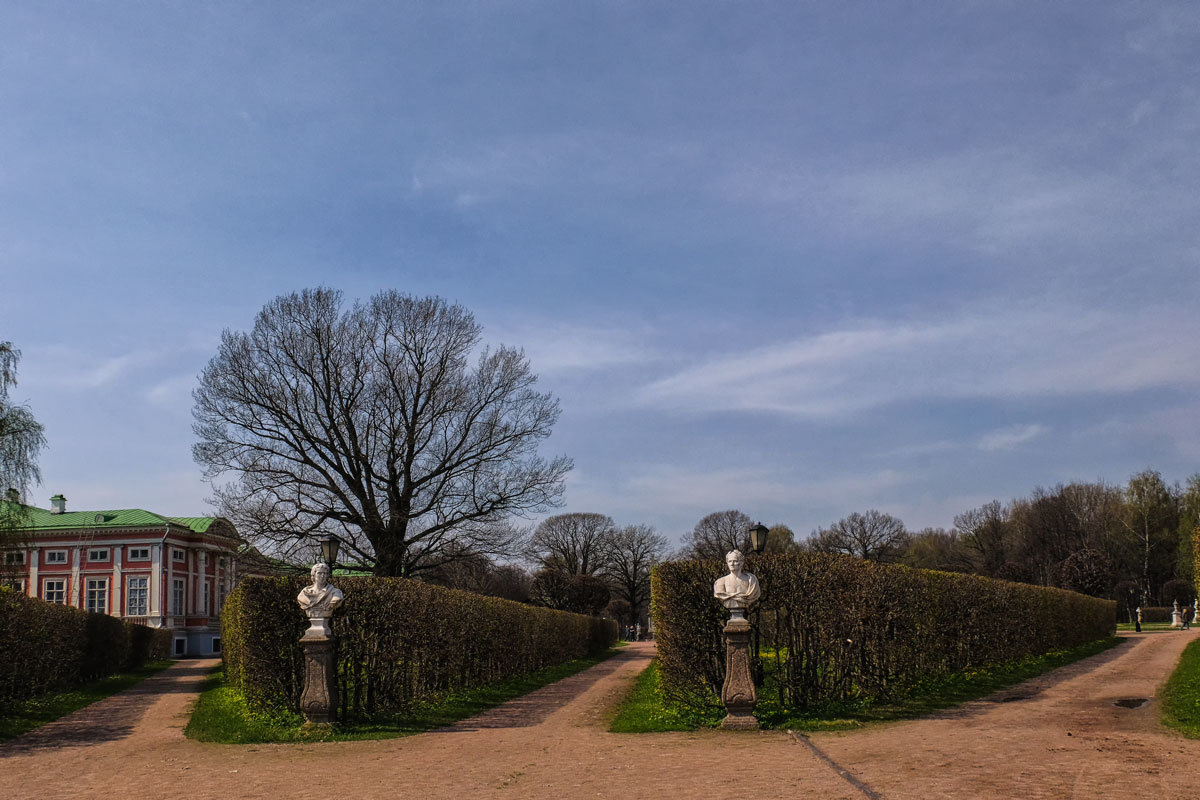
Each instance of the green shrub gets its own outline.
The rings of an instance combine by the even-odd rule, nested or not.
[[[536,607],[399,578],[342,578],[338,582],[346,597],[333,622],[338,641],[338,678],[342,720],[393,716],[456,691],[488,685],[554,665],[598,654],[616,641],[616,622]],[[298,641],[308,623],[294,598],[307,581],[298,578],[247,578],[229,595],[222,614],[223,652],[228,683],[240,689],[250,707],[265,711],[298,710],[303,673],[302,651]]]
[[[1115,630],[1116,603],[1065,591],[960,574],[920,570],[821,553],[758,556],[749,567],[763,585],[763,597],[751,618],[761,650],[773,653],[782,707],[806,711],[829,703],[887,700],[900,697],[923,681],[974,667],[1012,661],[1105,638]],[[725,675],[721,629],[728,613],[712,598],[712,584],[726,569],[720,561],[661,563],[652,574],[652,599],[662,691],[671,706],[699,713],[714,706]]]
[[[50,603],[9,590],[0,590],[0,703],[7,703],[74,686],[155,660],[166,659],[170,646],[171,632],[128,623],[118,618],[86,612],[77,608]]]

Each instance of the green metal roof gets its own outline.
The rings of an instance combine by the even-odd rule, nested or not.
[[[172,517],[170,520],[189,528],[197,533],[204,533],[215,522],[216,518],[212,517]]]
[[[23,506],[28,518],[28,524],[22,528],[28,530],[49,530],[91,528],[115,528],[157,526],[164,526],[171,523],[185,527],[197,533],[205,533],[215,521],[215,517],[166,517],[141,509],[122,509],[95,511],[73,511],[55,514],[48,510],[32,506]],[[0,501],[3,505],[12,506],[7,501]]]

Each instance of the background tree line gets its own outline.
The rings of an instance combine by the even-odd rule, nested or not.
[[[906,564],[913,567],[975,574],[1045,586],[1064,588],[1099,597],[1112,597],[1131,605],[1165,605],[1194,598],[1195,568],[1194,534],[1200,522],[1200,474],[1191,475],[1183,484],[1167,484],[1158,471],[1147,469],[1132,476],[1123,487],[1101,482],[1078,482],[1034,489],[1030,496],[1007,502],[993,501],[955,516],[951,529],[930,528],[910,533],[899,519],[876,510],[853,514],[813,534],[802,546],[819,552],[841,552],[876,561]]]

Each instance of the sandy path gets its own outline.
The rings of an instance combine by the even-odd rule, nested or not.
[[[411,794],[423,798],[685,798],[736,795],[740,797],[901,798],[1093,798],[1141,796],[1191,797],[1200,795],[1200,771],[1183,763],[1200,755],[1200,742],[1181,739],[1157,728],[1157,706],[1120,710],[1111,701],[1125,697],[1152,697],[1192,633],[1135,636],[1116,649],[1007,692],[1012,702],[977,702],[937,717],[845,734],[814,735],[809,744],[783,732],[740,734],[707,731],[690,734],[618,735],[603,731],[610,711],[652,655],[653,644],[636,644],[595,668],[442,731],[388,741],[295,745],[227,746],[184,740],[181,731],[195,688],[209,662],[184,662],[132,690],[0,747],[1,794],[7,798],[195,797],[200,798],[390,798]]]

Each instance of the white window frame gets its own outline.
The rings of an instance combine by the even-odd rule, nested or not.
[[[109,602],[108,590],[110,580],[106,577],[94,578],[90,577],[85,580],[85,596],[84,609],[89,612],[107,614]]]
[[[87,560],[89,563],[98,562],[106,562],[110,560],[110,549],[106,547],[104,548],[89,548],[87,554]],[[102,556],[96,557],[100,553],[104,554]]]
[[[130,547],[128,561],[151,561],[151,548],[147,547]]]
[[[185,550],[173,548],[171,552],[172,552],[172,561],[177,562],[186,562],[186,554]]]
[[[67,605],[67,580],[64,578],[43,578],[41,598],[48,603]],[[60,588],[54,589],[50,588],[51,584],[60,584]],[[56,595],[58,599],[51,595]]]
[[[181,617],[185,616],[186,600],[186,581],[182,578],[173,578],[172,593],[172,616]]]
[[[0,586],[6,587],[12,590],[25,594],[26,592],[26,579],[22,577],[8,577],[6,578],[0,579]]]
[[[43,564],[68,564],[68,550],[47,550],[43,552]]]
[[[209,580],[203,578],[202,583],[201,608],[201,616],[210,616],[209,609],[210,591]]]
[[[27,555],[25,551],[21,550],[11,550],[5,552],[3,560],[5,566],[25,566],[27,563]]]
[[[149,577],[142,575],[129,575],[126,581],[126,616],[147,616],[149,604]],[[135,582],[139,584],[135,586]]]

